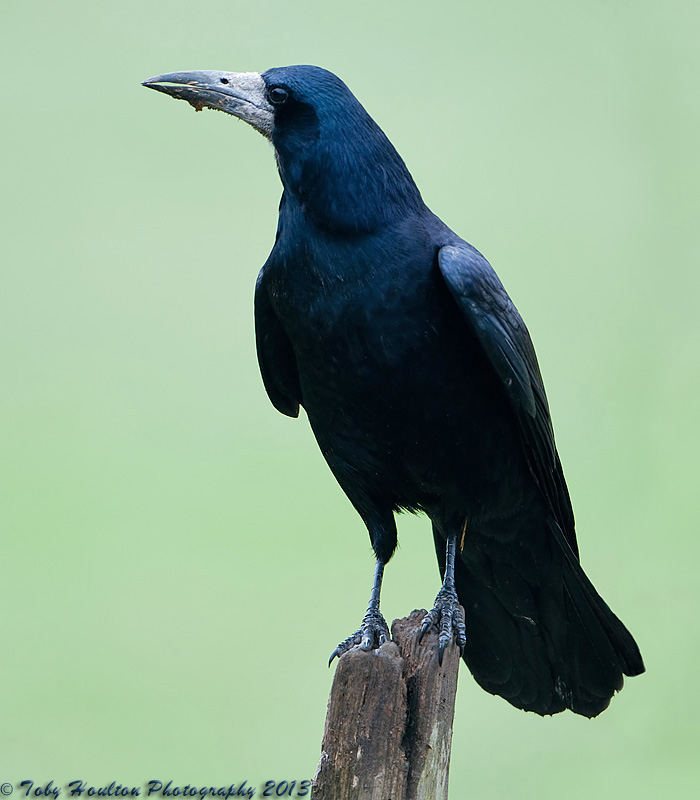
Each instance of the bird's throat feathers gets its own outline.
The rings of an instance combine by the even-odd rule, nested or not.
[[[290,108],[277,116],[272,139],[276,150],[279,173],[288,197],[313,223],[327,230],[345,234],[374,232],[423,206],[421,196],[402,159],[379,127],[347,89],[351,102],[335,103],[332,96],[313,105],[301,104]]]

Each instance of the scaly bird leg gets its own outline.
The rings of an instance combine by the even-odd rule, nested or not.
[[[361,626],[357,631],[338,645],[333,652],[329,660],[329,667],[334,658],[341,656],[354,646],[358,646],[362,650],[368,651],[377,648],[391,639],[390,633],[386,622],[379,609],[381,585],[384,571],[384,563],[377,558],[369,605]]]
[[[451,535],[447,537],[445,574],[442,587],[437,596],[433,608],[424,618],[421,625],[419,637],[420,642],[431,625],[438,630],[439,638],[439,662],[441,665],[445,649],[454,635],[456,642],[463,654],[466,643],[466,631],[464,610],[459,602],[455,587],[454,577],[456,550],[456,535]]]

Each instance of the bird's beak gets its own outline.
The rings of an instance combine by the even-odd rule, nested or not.
[[[274,109],[267,99],[264,80],[259,73],[244,73],[209,71],[189,71],[164,74],[147,79],[142,85],[188,102],[198,111],[205,107],[225,112],[242,119],[268,138],[271,138],[274,122]]]

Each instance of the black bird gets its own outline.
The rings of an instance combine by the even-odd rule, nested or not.
[[[527,328],[492,268],[477,250],[454,233],[427,208],[400,155],[344,83],[332,73],[314,66],[292,66],[255,73],[199,71],[164,74],[145,81],[143,85],[201,107],[224,111],[249,123],[273,143],[283,188],[275,245],[258,278],[255,295],[257,350],[262,377],[272,404],[283,414],[296,418],[302,405],[327,463],[368,529],[377,562],[369,607],[360,629],[337,647],[330,660],[356,645],[369,651],[391,636],[378,607],[383,572],[397,545],[395,512],[424,512],[430,518],[443,584],[421,630],[438,625],[440,656],[454,634],[468,667],[481,687],[520,708],[545,715],[568,709],[591,718],[605,709],[624,678],[645,671],[635,639],[601,598],[580,566],[572,509],[555,442],[543,382]]]

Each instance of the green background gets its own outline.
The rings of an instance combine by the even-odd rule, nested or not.
[[[649,673],[632,681],[599,719],[526,715],[480,690],[463,668],[456,711],[451,778],[452,798],[692,797],[700,779],[697,670],[700,661],[698,556],[698,207],[700,15],[694,2],[364,2],[134,2],[1,2],[0,19],[2,94],[2,282],[0,306],[3,387],[0,394],[2,567],[0,780],[144,784],[151,779],[208,784],[311,778],[316,768],[332,671],[325,664],[335,644],[356,628],[367,604],[373,563],[365,529],[326,468],[307,425],[278,415],[265,397],[254,356],[252,294],[255,277],[273,242],[280,189],[271,147],[247,125],[146,91],[138,83],[153,74],[183,69],[259,70],[291,63],[318,63],[343,77],[400,150],[432,210],[489,257],[527,321],[537,346],[576,513],[583,564],[601,592],[638,638]],[[440,583],[426,519],[400,519],[400,549],[387,571],[383,604],[388,620],[431,604]]]

